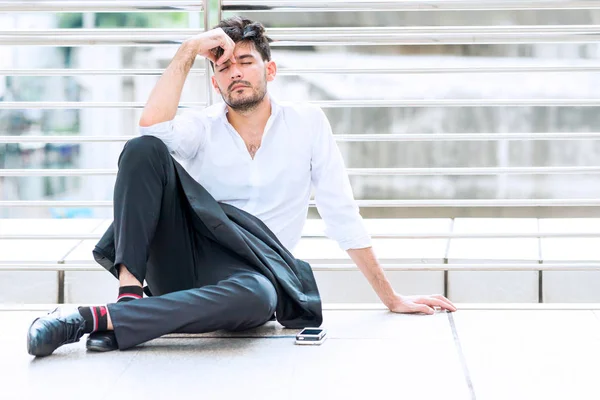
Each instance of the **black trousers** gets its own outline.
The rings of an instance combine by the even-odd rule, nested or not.
[[[235,331],[243,330],[259,326],[271,319],[276,308],[277,294],[272,283],[238,256],[226,250],[212,238],[211,233],[192,212],[178,180],[173,160],[164,143],[155,137],[141,136],[127,142],[119,158],[119,168],[114,191],[115,265],[122,264],[141,282],[145,280],[153,296],[124,303],[109,304],[108,307],[120,349],[128,348],[168,333],[203,333],[221,329]]]

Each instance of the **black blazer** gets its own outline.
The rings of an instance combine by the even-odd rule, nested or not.
[[[276,314],[276,320],[287,328],[301,328],[309,326],[319,327],[322,322],[322,309],[321,300],[311,267],[307,262],[295,258],[280,242],[272,231],[258,218],[234,206],[217,202],[207,190],[189,175],[179,163],[174,162],[182,189],[194,213],[208,230],[215,240],[227,249],[241,257],[271,281],[275,287],[278,295]],[[114,266],[115,254],[113,225],[111,224],[93,250],[93,255],[96,261],[114,275],[118,276]]]

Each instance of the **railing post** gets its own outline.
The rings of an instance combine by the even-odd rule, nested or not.
[[[208,107],[214,103],[214,99],[211,80],[211,69],[210,60],[205,59],[205,73],[206,95],[206,100]],[[210,23],[210,4],[209,0],[203,0],[203,5],[204,27],[204,31],[208,31]]]
[[[218,5],[217,9],[217,13],[218,21],[219,22],[223,19],[222,12],[222,0],[217,0],[217,5]]]

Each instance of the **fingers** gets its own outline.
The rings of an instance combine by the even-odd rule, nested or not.
[[[223,49],[224,53],[217,61],[217,66],[229,60],[233,63],[237,62],[233,56],[234,51],[235,47],[235,44],[232,39],[223,32],[220,38],[219,46]]]
[[[219,28],[197,35],[190,40],[197,40],[198,54],[204,56],[215,64],[216,67],[228,61],[236,63],[234,55],[235,44],[231,38],[220,28]],[[221,49],[223,50],[223,54],[217,60],[217,52]]]
[[[233,53],[233,49],[225,48],[224,51],[223,55],[217,60],[216,65],[219,66],[229,60],[233,63],[235,63],[235,59],[236,58],[232,57]]]
[[[216,56],[214,55],[212,51],[210,51],[206,54],[206,58],[208,58],[216,67],[217,63]]]
[[[442,295],[438,294],[439,295],[421,296],[399,296],[401,302],[390,308],[391,311],[401,313],[423,313],[429,315],[435,314],[434,307],[439,307],[452,312],[457,310],[456,308],[449,299]]]
[[[444,296],[442,295],[434,295],[430,297],[432,297],[441,301],[448,307],[445,308],[451,311],[456,311],[456,308],[451,301]]]
[[[446,299],[442,296],[440,296],[444,299],[440,299],[437,294],[437,296],[434,296],[424,297],[415,302],[417,302],[422,304],[426,304],[430,306],[437,306],[450,311],[456,311],[456,308]]]
[[[430,296],[433,297],[437,298],[441,300],[444,300],[450,303],[450,300],[444,296],[440,294],[438,294]]]
[[[425,304],[416,304],[415,309],[414,307],[414,312],[420,312],[425,314],[432,315],[435,313],[434,309]]]

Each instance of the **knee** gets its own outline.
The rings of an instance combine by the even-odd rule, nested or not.
[[[271,317],[275,311],[277,303],[277,295],[274,285],[265,277],[257,273],[251,273],[247,274],[241,274],[233,278],[232,281],[241,287],[241,294],[238,299],[241,306],[250,308],[266,318],[267,319]]]
[[[146,136],[139,136],[127,141],[119,158],[119,166],[122,162],[133,163],[157,159],[169,154],[167,147],[161,140],[153,136],[144,135]]]

